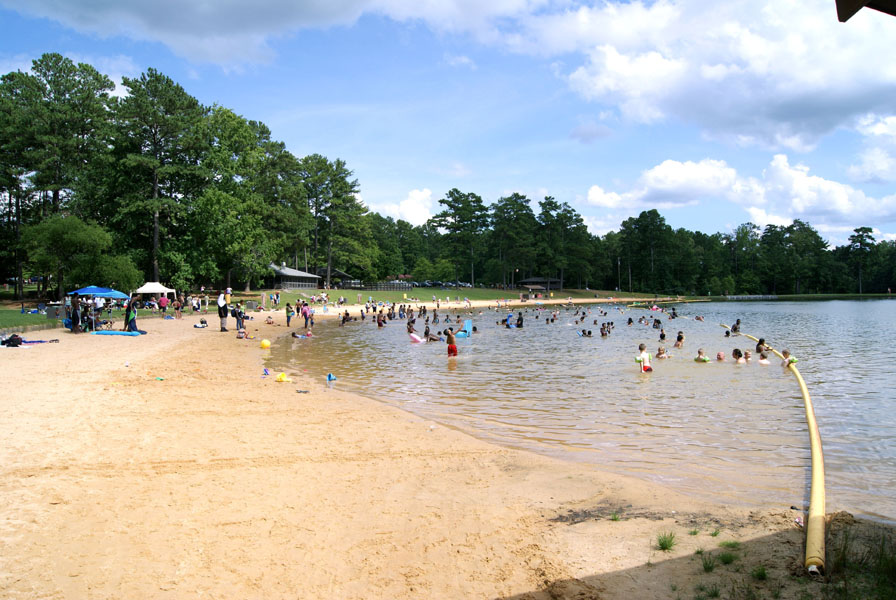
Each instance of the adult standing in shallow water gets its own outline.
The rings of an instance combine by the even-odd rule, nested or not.
[[[455,335],[452,329],[450,328],[445,330],[446,339],[447,345],[447,353],[449,357],[456,357],[458,354],[456,343]]]

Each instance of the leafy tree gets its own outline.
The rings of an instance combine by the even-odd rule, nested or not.
[[[488,214],[481,197],[473,193],[464,193],[454,187],[438,202],[446,208],[431,219],[432,224],[446,231],[446,239],[455,263],[459,267],[462,263],[464,255],[469,257],[471,283],[475,286],[475,262],[477,245],[488,223]]]
[[[855,229],[853,235],[849,236],[850,248],[850,256],[858,268],[858,286],[859,294],[863,294],[862,277],[862,268],[876,240],[872,234],[872,229],[869,227],[860,227]]]
[[[144,177],[144,183],[139,193],[128,200],[130,212],[140,215],[152,215],[151,264],[153,280],[160,281],[161,235],[163,231],[163,218],[174,224],[181,218],[187,207],[183,200],[184,196],[192,196],[204,178],[200,163],[202,153],[206,148],[200,129],[206,110],[178,84],[151,67],[138,78],[123,78],[123,83],[129,93],[119,104],[116,115],[120,131],[118,142],[124,149],[124,164],[134,173]]]
[[[57,214],[48,217],[38,224],[28,226],[23,230],[22,243],[29,255],[29,264],[37,273],[58,273],[57,284],[63,294],[67,286],[78,286],[103,284],[122,287],[128,290],[133,289],[140,278],[137,269],[127,257],[115,256],[108,253],[112,243],[111,235],[99,226],[87,223],[76,217]]]
[[[527,197],[516,192],[509,196],[500,198],[491,207],[492,239],[501,268],[501,283],[507,285],[509,272],[511,285],[515,284],[516,274],[521,271],[524,275],[532,272],[535,260],[535,234],[538,224]]]
[[[425,256],[421,256],[417,261],[412,271],[412,275],[416,281],[421,282],[429,280],[434,278],[434,266]]]

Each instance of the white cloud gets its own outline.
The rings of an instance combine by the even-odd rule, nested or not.
[[[885,148],[873,147],[867,149],[861,153],[859,157],[860,161],[859,164],[851,165],[848,170],[849,175],[854,179],[861,182],[883,182],[896,180],[896,157],[891,156]]]
[[[473,60],[467,56],[461,55],[446,55],[445,60],[448,65],[454,67],[465,67],[476,71],[477,66]]]
[[[589,188],[587,195],[587,201],[590,205],[602,208],[614,209],[623,205],[628,200],[623,195],[613,192],[606,192],[599,185],[594,185]]]
[[[0,5],[25,14],[51,19],[84,33],[102,36],[121,36],[164,44],[177,54],[197,63],[208,62],[230,68],[273,59],[273,41],[305,29],[354,25],[362,15],[379,15],[402,23],[422,23],[435,32],[468,36],[480,43],[554,59],[553,65],[574,91],[631,121],[649,123],[668,119],[693,124],[711,138],[775,149],[809,151],[827,134],[839,128],[856,128],[865,135],[892,135],[896,125],[891,99],[896,93],[896,61],[883,58],[892,55],[892,40],[896,38],[896,19],[865,10],[845,25],[837,22],[829,0],[732,0],[722,3],[705,0],[489,0],[276,0],[199,2],[115,0],[0,0]],[[475,65],[471,56],[461,56],[457,65]]]
[[[624,115],[639,122],[651,122],[664,117],[664,111],[657,100],[666,94],[666,90],[676,87],[685,70],[685,65],[680,61],[668,58],[655,51],[637,54],[622,54],[612,46],[599,46],[591,52],[587,64],[575,70],[569,77],[571,87],[587,98],[617,104]]]
[[[737,181],[737,172],[723,161],[704,159],[699,162],[667,160],[642,174],[641,180],[648,191],[644,198],[648,199],[665,198],[670,203],[689,204],[700,198],[728,193]]]
[[[588,190],[587,204],[609,210],[627,209],[631,214],[650,208],[673,208],[695,204],[702,201],[729,200],[741,206],[750,216],[750,220],[760,226],[769,224],[787,225],[797,218],[809,222],[819,230],[835,231],[845,228],[849,230],[872,222],[896,220],[896,194],[874,199],[848,185],[811,174],[809,167],[802,164],[791,165],[787,156],[780,154],[774,156],[759,178],[741,176],[723,161],[707,159],[696,162],[667,160],[643,173],[629,191],[608,191],[595,184]]]
[[[884,117],[873,115],[863,115],[858,120],[857,130],[864,135],[871,137],[873,136],[890,138],[896,141],[896,116],[888,116]]]
[[[418,226],[423,224],[432,217],[432,211],[434,204],[431,190],[426,188],[421,190],[417,189],[411,190],[406,198],[397,203],[387,203],[370,208],[382,214],[407,221],[413,225]]]

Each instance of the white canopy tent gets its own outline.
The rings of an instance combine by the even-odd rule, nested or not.
[[[158,282],[146,282],[144,285],[137,289],[134,293],[145,294],[176,294],[176,290],[168,288]]]

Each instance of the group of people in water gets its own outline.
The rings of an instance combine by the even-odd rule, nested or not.
[[[479,333],[477,327],[468,332],[466,328],[456,330],[451,324],[460,325],[466,317],[455,309],[441,312],[440,304],[430,311],[425,305],[375,303],[370,301],[361,308],[358,317],[352,316],[347,309],[341,314],[340,325],[356,321],[365,321],[369,315],[379,328],[385,327],[390,321],[399,320],[405,321],[406,330],[412,341],[421,342],[442,342],[446,344],[448,356],[457,356],[457,337]],[[651,361],[671,358],[670,353],[666,349],[667,334],[663,326],[663,318],[669,320],[681,317],[674,308],[668,311],[656,307],[649,309],[660,314],[627,319],[627,325],[632,328],[636,323],[659,331],[659,346],[653,357],[647,350],[646,344],[639,344],[636,360],[642,372],[653,371]],[[603,338],[609,337],[615,328],[615,320],[599,321],[595,316],[607,317],[610,313],[601,306],[576,308],[572,316],[572,325],[583,325],[592,320],[594,326],[599,326],[599,335]],[[749,364],[755,362],[761,365],[771,365],[769,357],[772,351],[764,339],[760,339],[754,350],[734,348],[731,353],[731,360],[736,364]],[[488,309],[505,314],[495,321],[496,326],[506,329],[523,329],[525,321],[524,313],[530,313],[530,308],[519,310],[515,314],[499,304]],[[531,309],[533,319],[549,325],[563,320],[560,308],[548,309],[540,307]],[[703,348],[699,348],[694,361],[699,363],[728,361],[724,351],[717,352],[713,361]],[[678,330],[673,345],[673,349],[683,349],[685,341],[685,332]],[[741,319],[725,330],[726,338],[740,333]],[[590,329],[584,328],[575,331],[582,339],[595,337]],[[785,349],[781,354],[785,357],[781,365],[786,366],[796,361]],[[415,328],[419,318],[424,320],[422,333]],[[695,316],[694,321],[704,322],[704,316]],[[615,310],[625,313],[624,308],[616,305]],[[473,311],[465,306],[469,316],[473,317]],[[565,306],[566,311],[571,310],[573,305]],[[442,329],[436,325],[450,325]]]

